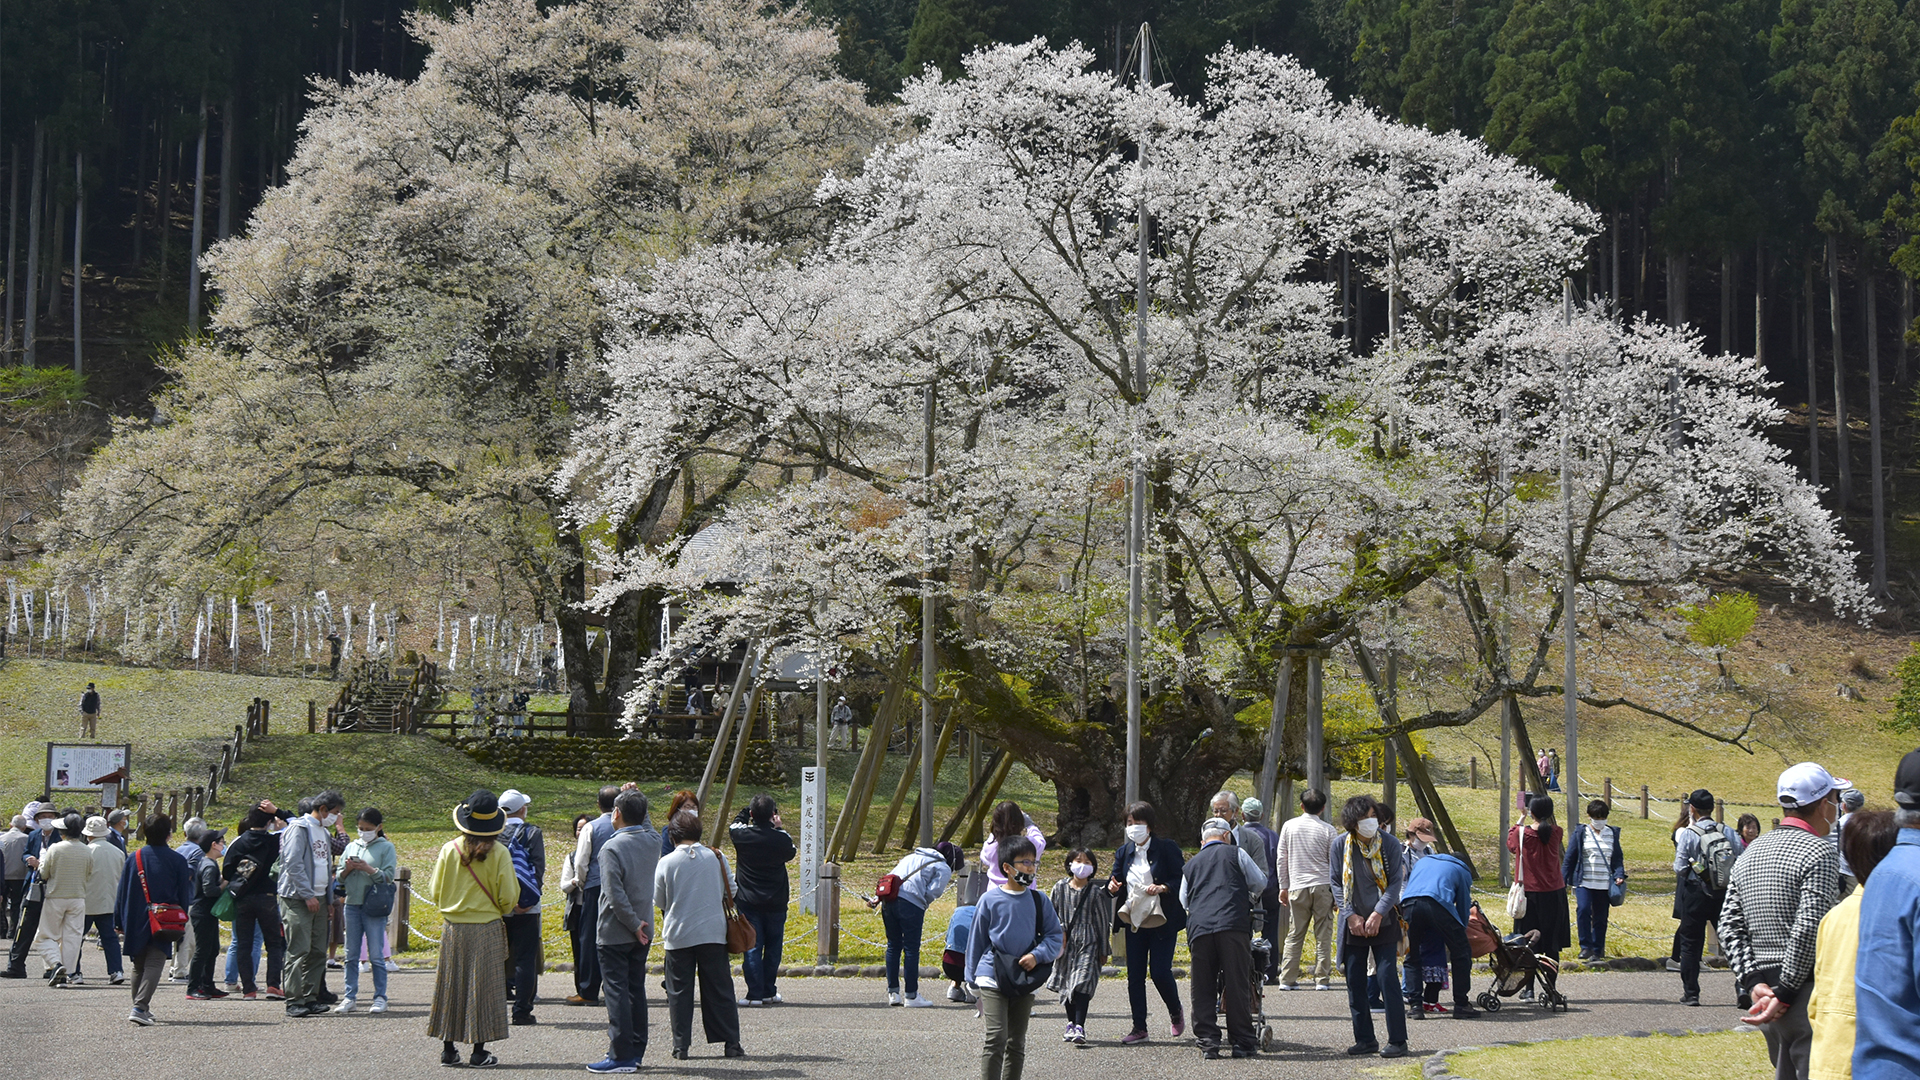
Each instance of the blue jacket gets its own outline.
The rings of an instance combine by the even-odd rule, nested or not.
[[[1403,903],[1419,897],[1430,898],[1440,903],[1464,926],[1467,922],[1471,902],[1472,874],[1467,865],[1456,856],[1444,853],[1435,853],[1422,858],[1412,864],[1402,896]]]
[[[1855,1080],[1905,1080],[1920,1074],[1920,829],[1902,828],[1893,850],[1873,871],[1861,905],[1855,988],[1855,1043],[1851,1072]]]
[[[115,924],[123,936],[123,949],[127,956],[140,956],[151,944],[161,948],[165,956],[172,956],[171,944],[151,942],[147,897],[156,903],[169,903],[186,908],[192,899],[192,882],[186,858],[171,849],[147,845],[128,857],[128,863],[121,877],[115,912]],[[146,886],[143,894],[140,870],[144,870]]]
[[[1148,863],[1155,884],[1165,886],[1166,891],[1160,895],[1161,909],[1166,919],[1165,926],[1175,932],[1185,929],[1187,916],[1179,897],[1185,859],[1179,843],[1167,838],[1154,835],[1149,837],[1147,849]],[[1116,928],[1122,925],[1118,920],[1118,910],[1126,901],[1127,874],[1137,848],[1131,841],[1126,841],[1117,849],[1109,879],[1120,884],[1122,891],[1116,899]]]
[[[1613,831],[1612,851],[1610,862],[1611,878],[1603,882],[1591,882],[1582,880],[1585,864],[1583,846],[1592,835],[1590,826],[1584,823],[1573,827],[1562,862],[1563,878],[1568,886],[1600,890],[1609,889],[1614,879],[1625,879],[1623,848],[1620,831],[1617,827],[1608,826]]]
[[[1059,958],[1064,942],[1063,929],[1049,899],[1032,887],[1017,895],[998,887],[989,889],[977,905],[966,948],[968,980],[979,986],[983,977],[991,983],[995,973],[993,949],[1019,955],[1031,951],[1039,963],[1047,963]]]

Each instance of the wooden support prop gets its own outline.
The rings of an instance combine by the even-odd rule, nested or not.
[[[983,842],[984,825],[996,798],[1014,763],[1012,755],[1003,749],[1001,758],[997,766],[992,772],[989,782],[979,801],[973,809],[968,827],[961,840],[961,847],[971,848]]]
[[[1478,786],[1478,777],[1477,756],[1471,756],[1469,760],[1469,782],[1470,790],[1477,790]]]
[[[857,851],[860,826],[855,824],[856,815],[864,815],[864,802],[871,796],[862,794],[870,787],[868,774],[877,772],[879,760],[883,758],[893,716],[905,691],[905,682],[914,653],[914,644],[903,645],[893,665],[886,688],[850,785],[847,799],[842,805],[826,849],[830,861],[849,861]],[[848,831],[853,831],[854,838],[849,844]]]
[[[1293,661],[1291,654],[1283,649],[1280,654],[1268,736],[1259,781],[1259,798],[1269,810],[1269,821],[1276,824],[1289,816],[1286,807],[1275,808],[1275,789],[1285,718],[1288,709]]]
[[[975,781],[971,784],[967,793],[938,837],[938,841],[951,841],[956,833],[970,818],[973,810],[978,804],[1006,752],[1004,748],[997,748],[988,756]]]
[[[713,846],[718,847],[725,836],[747,748],[753,733],[761,698],[762,682],[756,679],[750,691],[745,714],[739,726],[734,751],[724,789],[719,813],[714,819]]]
[[[271,701],[262,697],[261,702],[260,725],[260,734],[264,736],[269,733],[271,710]]]
[[[700,807],[708,806],[708,797],[735,719],[741,705],[741,695],[752,674],[752,668],[758,663],[759,655],[749,642],[726,707],[721,718],[696,796]]]
[[[955,715],[956,709],[950,704],[947,717],[942,727],[936,746],[934,760],[934,770],[936,777],[944,762],[956,733]],[[901,835],[899,847],[911,850],[919,833],[920,816],[923,810],[923,801],[917,797]],[[882,830],[882,838],[886,836],[886,830]]]
[[[919,762],[926,749],[916,737],[909,752],[897,784],[870,850],[876,854],[885,852],[889,846],[889,838],[896,823],[908,792],[912,787],[919,774]],[[909,735],[913,734],[909,724]]]
[[[897,721],[905,695],[903,691],[895,700],[894,707],[878,719],[870,732],[869,754],[863,754],[863,764],[867,765],[864,775],[856,775],[857,789],[850,792],[848,806],[851,813],[847,834],[840,849],[839,862],[850,862],[857,858],[866,820],[879,784],[893,727]]]
[[[390,913],[387,939],[395,952],[408,951],[410,945],[406,929],[410,912],[410,869],[404,866],[397,868],[395,875],[396,888],[393,907]]]
[[[1609,776],[1604,778],[1603,785],[1603,800],[1611,811],[1614,800],[1614,785],[1611,777]]]
[[[1640,792],[1640,818],[1644,820],[1649,818],[1649,804],[1650,800],[1649,795],[1649,789],[1647,785],[1642,785]]]
[[[313,699],[309,699],[308,704],[308,711],[309,728],[310,734],[313,730],[315,725],[317,704]],[[328,727],[330,731],[332,727],[331,718],[331,713],[329,713],[329,722]]]
[[[1724,825],[1726,804],[1724,799],[1716,799],[1715,818],[1716,822]]]
[[[1470,871],[1475,873],[1471,857],[1431,779],[1423,755],[1417,752],[1409,736],[1403,733],[1394,736],[1408,783],[1423,814],[1436,822],[1444,848],[1467,863]],[[1396,706],[1384,692],[1370,650],[1361,642],[1352,642],[1354,655],[1363,677],[1369,685],[1386,726],[1390,729],[1398,729],[1400,722]]]

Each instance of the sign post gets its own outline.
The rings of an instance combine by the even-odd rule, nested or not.
[[[801,824],[800,857],[801,886],[799,893],[802,911],[812,915],[816,910],[816,889],[824,842],[826,805],[825,796],[825,770],[818,766],[803,766],[801,770]]]

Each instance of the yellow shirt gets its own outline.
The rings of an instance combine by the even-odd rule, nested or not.
[[[495,921],[510,913],[520,896],[510,854],[503,845],[496,843],[483,858],[462,866],[460,859],[462,845],[471,841],[464,837],[457,837],[442,846],[433,872],[432,885],[435,904],[447,923],[479,924]]]
[[[1864,885],[1830,909],[1819,925],[1812,990],[1805,1005],[1812,1030],[1808,1080],[1850,1080],[1856,1028],[1855,982],[1859,937],[1859,924]]]

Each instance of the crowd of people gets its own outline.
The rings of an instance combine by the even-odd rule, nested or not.
[[[1108,860],[1083,846],[1055,858],[1061,877],[1043,890],[1048,839],[1016,802],[1002,801],[947,928],[941,962],[950,1002],[974,1005],[982,1022],[982,1080],[1018,1080],[1037,992],[1057,993],[1065,1009],[1064,1042],[1086,1044],[1090,1007],[1108,962],[1124,959],[1131,1024],[1122,1046],[1150,1040],[1150,982],[1173,1039],[1191,1035],[1206,1058],[1259,1054],[1255,1001],[1262,988],[1330,990],[1335,963],[1343,973],[1356,1056],[1404,1057],[1410,1018],[1471,1019],[1472,932],[1481,926],[1470,863],[1441,849],[1431,822],[1418,817],[1397,831],[1392,806],[1363,793],[1333,808],[1313,789],[1277,832],[1259,800],[1218,792],[1192,851],[1157,830],[1159,814],[1144,801],[1126,807],[1122,842]],[[370,973],[370,1012],[385,1012],[398,858],[378,807],[360,807],[349,836],[342,794],[324,790],[287,811],[264,799],[247,808],[233,834],[190,818],[176,847],[174,823],[162,814],[140,824],[135,848],[126,811],[91,817],[32,801],[0,840],[10,950],[2,976],[22,980],[34,955],[49,986],[82,985],[81,937],[96,932],[111,984],[130,983],[133,1024],[152,1026],[157,986],[171,974],[195,1001],[239,994],[282,1001],[289,1019],[355,1011]],[[1779,775],[1780,826],[1763,834],[1751,814],[1730,829],[1715,820],[1712,792],[1692,792],[1674,832],[1674,964],[1685,1005],[1699,1005],[1701,958],[1710,927],[1727,954],[1744,1020],[1763,1030],[1778,1080],[1920,1076],[1920,749],[1902,759],[1894,779],[1896,810],[1866,809],[1860,793],[1813,762]],[[635,1072],[648,1048],[647,961],[657,939],[662,955],[672,1058],[690,1057],[696,1002],[705,1043],[745,1057],[739,1008],[781,1004],[778,979],[796,848],[771,795],[757,795],[727,827],[733,857],[703,842],[702,809],[692,791],[674,792],[658,830],[645,795],[633,783],[599,790],[599,814],[576,817],[558,880],[575,961],[569,1005],[605,1008],[609,1037],[593,1073]],[[481,790],[459,803],[431,874],[431,898],[443,921],[428,1027],[446,1065],[492,1066],[510,1027],[535,1023],[548,852],[523,792]],[[1569,834],[1555,822],[1553,800],[1536,796],[1505,840],[1515,859],[1513,940],[1548,958],[1575,946],[1583,959],[1605,957],[1609,914],[1627,885],[1620,833],[1599,799]],[[886,927],[886,1003],[916,1009],[936,1004],[920,992],[920,948],[930,906],[958,881],[967,853],[945,842],[908,852],[866,898]],[[1183,930],[1190,958],[1188,986],[1176,982],[1171,961]],[[223,921],[233,923],[224,990],[216,978]],[[745,995],[737,997],[729,958],[741,953]],[[345,969],[340,995],[326,988],[329,966]]]

